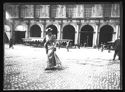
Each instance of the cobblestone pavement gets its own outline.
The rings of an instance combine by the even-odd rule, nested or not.
[[[63,67],[62,70],[50,70],[46,71],[44,70],[46,66],[46,58],[45,49],[43,48],[36,48],[28,46],[19,45],[15,45],[13,49],[9,49],[7,44],[5,45],[4,58],[4,90],[38,90],[59,89],[57,90],[68,89],[120,89],[120,61],[116,59],[115,61],[112,61],[113,55],[114,52],[112,50],[109,54],[107,50],[104,50],[104,52],[99,51],[96,49],[88,48],[74,49],[70,49],[68,53],[65,48],[57,49],[57,51],[56,52],[62,62]]]

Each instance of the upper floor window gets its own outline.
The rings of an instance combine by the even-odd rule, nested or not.
[[[88,18],[91,17],[92,13],[92,5],[90,4],[85,4],[84,7],[84,17]]]

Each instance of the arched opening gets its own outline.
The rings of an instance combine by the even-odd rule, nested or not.
[[[72,45],[74,45],[75,35],[75,28],[71,25],[66,25],[63,29],[63,39],[68,39],[72,40]]]
[[[56,39],[57,37],[57,27],[54,25],[50,25],[48,26],[47,27],[47,28],[51,28],[52,30],[52,34],[56,35]]]
[[[93,43],[92,45],[93,41],[93,34],[94,30],[92,26],[88,25],[86,25],[81,28],[80,40],[80,44],[83,46],[92,47]]]
[[[30,37],[41,37],[41,30],[40,26],[39,26],[35,24],[36,25],[33,25],[30,29]]]
[[[22,44],[23,42],[22,38],[25,38],[25,34],[26,30],[25,26],[21,25],[18,25],[15,29],[14,36],[15,40],[15,44]]]
[[[112,41],[113,28],[109,25],[107,25],[103,26],[100,30],[99,39],[99,44],[103,43],[107,43],[108,41]]]
[[[9,43],[9,40],[7,36],[6,32],[3,32],[3,36],[4,40],[3,38],[4,42],[5,43]]]

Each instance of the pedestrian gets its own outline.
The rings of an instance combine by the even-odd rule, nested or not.
[[[120,45],[121,47],[120,40],[120,36],[119,38],[115,40],[114,45],[114,51],[115,49],[113,59],[114,61],[117,54],[118,56],[119,61],[121,57],[121,56],[120,52],[121,53]]]
[[[108,47],[108,53],[110,53],[111,49],[111,44],[109,44]]]
[[[86,45],[89,46],[89,36],[87,36]]]
[[[14,49],[13,44],[14,46],[14,42],[12,38],[10,38],[9,44],[9,48],[10,48]]]
[[[66,44],[66,48],[69,53],[69,49],[70,41],[67,41]]]
[[[48,58],[47,62],[47,66],[45,70],[50,70],[57,69],[61,67],[61,62],[59,58],[56,53],[56,39],[54,35],[52,33],[52,29],[50,28],[49,27],[46,31],[46,36],[43,41],[44,42],[45,50],[46,48],[47,60]]]
[[[80,50],[80,44],[77,45]]]
[[[102,41],[101,43],[101,51],[102,53],[104,49],[104,45]]]
[[[59,41],[58,46],[59,50],[61,46],[61,42]]]
[[[87,45],[86,41],[84,44],[84,47],[88,46]]]
[[[99,52],[100,47],[101,47],[99,43],[97,46]]]

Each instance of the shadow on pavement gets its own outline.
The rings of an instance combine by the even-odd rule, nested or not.
[[[65,69],[69,67],[59,67],[61,68],[57,68],[45,69],[46,74],[47,73],[51,73],[57,71],[65,70]]]
[[[118,60],[113,60],[115,61],[111,60],[113,62],[109,62],[108,65],[119,64],[120,64],[120,61]]]

